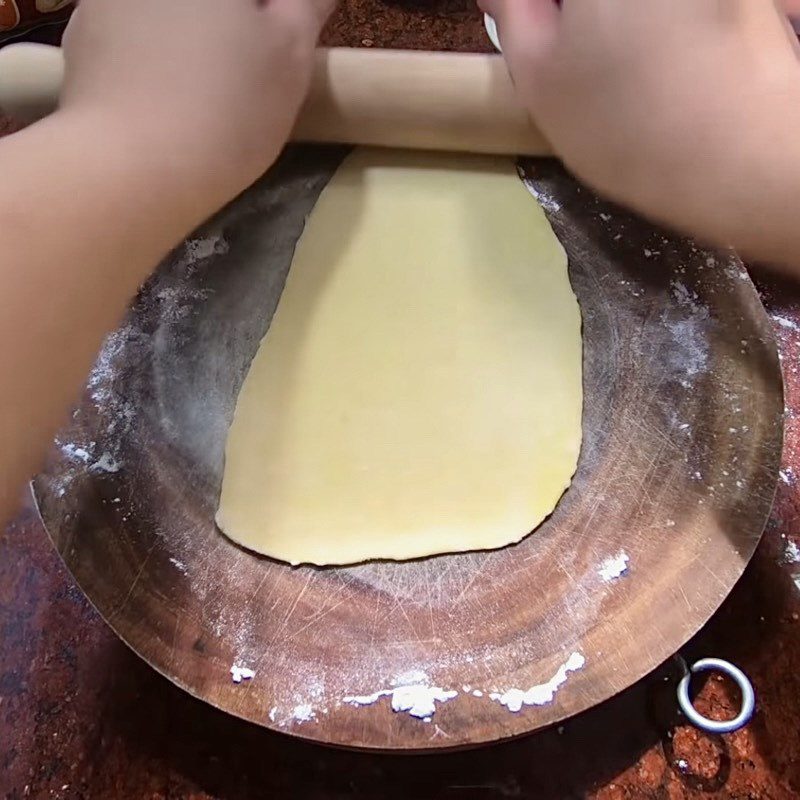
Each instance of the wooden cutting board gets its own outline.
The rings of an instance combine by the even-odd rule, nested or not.
[[[110,336],[89,381],[85,396],[35,488],[43,519],[58,550],[84,591],[116,632],[156,669],[197,697],[260,725],[315,741],[359,748],[430,750],[463,746],[525,734],[584,710],[625,689],[679,649],[710,617],[742,573],[759,539],[773,496],[781,452],[783,403],[780,367],[769,323],[743,265],[733,255],[707,252],[601,202],[550,161],[526,162],[524,172],[570,256],[570,275],[584,314],[585,367],[584,446],[576,481],[551,518],[522,544],[499,551],[333,569],[293,568],[243,551],[221,536],[212,523],[221,481],[225,437],[239,387],[278,300],[305,217],[342,157],[341,149],[294,149],[260,182],[174,252],[144,288],[123,326]],[[234,683],[231,668],[252,668],[255,677]]]

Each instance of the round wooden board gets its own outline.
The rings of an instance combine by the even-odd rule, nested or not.
[[[714,612],[741,574],[754,550],[769,512],[779,466],[783,405],[780,369],[770,326],[746,272],[736,257],[703,252],[599,201],[550,161],[525,164],[527,178],[569,254],[571,278],[583,310],[585,329],[584,447],[576,480],[551,518],[521,544],[499,551],[331,569],[294,568],[245,552],[220,535],[213,521],[221,480],[225,436],[241,382],[274,310],[306,215],[343,155],[341,150],[291,150],[273,171],[170,256],[143,291],[122,327],[107,340],[83,400],[35,488],[45,525],[80,586],[117,633],[156,669],[197,697],[254,723],[316,741],[360,748],[431,750],[494,741],[530,732],[587,709],[629,686],[679,649]],[[236,685],[230,672],[233,665],[252,668],[256,677]],[[406,705],[424,716],[426,699],[435,703],[429,722],[391,707]],[[530,688],[531,705],[509,709]]]

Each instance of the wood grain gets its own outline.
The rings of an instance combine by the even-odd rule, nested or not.
[[[295,149],[259,183],[172,255],[145,288],[122,328],[109,339],[80,407],[36,489],[43,519],[66,564],[102,615],[134,650],[185,690],[233,714],[307,739],[358,748],[436,750],[513,737],[559,721],[618,693],[671,655],[709,618],[739,578],[758,541],[773,498],[781,448],[783,403],[779,362],[769,323],[746,273],[736,257],[705,252],[602,203],[551,162],[529,162],[525,171],[570,256],[570,274],[585,317],[585,443],[576,482],[548,522],[519,545],[499,552],[447,556],[403,564],[375,563],[344,569],[291,568],[240,550],[219,534],[212,522],[220,485],[225,432],[244,373],[274,310],[305,216],[341,158],[341,150]],[[417,681],[457,692],[428,723],[391,710],[388,696],[359,708],[344,700]],[[569,675],[551,702],[513,713],[487,695],[547,683],[573,652],[584,654],[585,667]],[[622,553],[629,557],[628,570],[617,579],[603,579],[602,563]],[[228,673],[233,663],[255,668],[256,678],[236,686]]]

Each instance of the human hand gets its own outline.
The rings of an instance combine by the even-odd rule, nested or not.
[[[660,221],[721,243],[733,243],[763,253],[762,243],[743,235],[743,227],[772,205],[789,201],[788,188],[780,183],[791,177],[795,205],[800,181],[800,71],[796,40],[773,0],[564,0],[560,8],[551,0],[482,0],[481,6],[496,19],[506,59],[523,102],[565,163],[580,177],[601,192]]]
[[[274,161],[290,133],[310,82],[314,50],[322,26],[336,0],[229,0],[221,5],[218,0],[171,1],[151,0],[82,0],[69,26],[65,39],[66,76],[60,104],[65,114],[89,114],[95,119],[99,137],[105,126],[113,129],[114,135],[130,137],[130,146],[151,158],[157,154],[169,156],[164,168],[189,179],[193,191],[208,192],[209,203],[221,204],[246,187]]]

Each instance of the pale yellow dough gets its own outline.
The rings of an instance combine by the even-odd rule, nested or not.
[[[581,314],[568,280],[566,256],[543,213],[506,159],[361,150],[351,153],[320,197],[298,246],[281,301],[241,392],[229,439],[218,523],[228,536],[250,549],[292,563],[341,564],[373,559],[406,559],[448,552],[498,548],[520,540],[553,511],[576,469],[581,441],[582,391]]]

